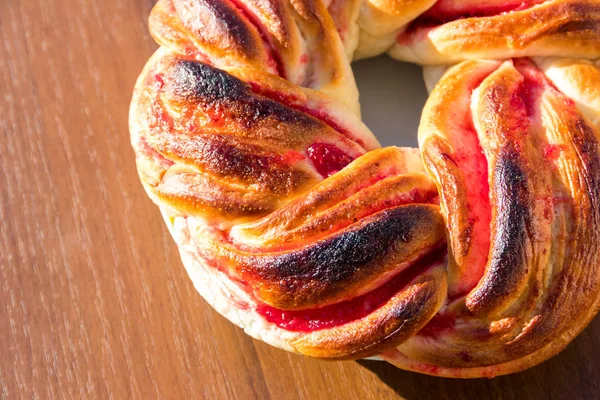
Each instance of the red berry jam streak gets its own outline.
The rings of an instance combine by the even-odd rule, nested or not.
[[[440,0],[435,5],[412,22],[403,33],[398,36],[398,42],[403,43],[410,42],[412,38],[419,37],[423,32],[441,25],[462,19],[478,17],[479,18],[505,14],[511,12],[525,10],[543,2],[545,0],[492,0],[484,2],[471,0],[464,1],[460,0]]]
[[[322,176],[326,178],[336,173],[353,161],[353,158],[341,150],[336,145],[325,143],[315,143],[309,147],[307,151],[309,159],[311,160],[315,168]]]
[[[416,278],[429,268],[441,262],[447,253],[445,247],[434,251],[425,256],[381,286],[370,292],[352,299],[329,305],[324,307],[304,310],[281,310],[262,303],[258,305],[257,312],[269,322],[274,324],[283,329],[295,332],[310,332],[340,326],[365,317],[379,308],[395,295],[401,291]]]

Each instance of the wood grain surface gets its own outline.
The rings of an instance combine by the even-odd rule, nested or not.
[[[147,31],[146,18],[153,4],[152,0],[53,0],[0,0],[0,184],[0,398],[178,399],[183,398],[230,399],[393,399],[463,399],[496,398],[501,399],[600,398],[600,319],[596,319],[562,354],[534,369],[511,376],[488,380],[456,381],[403,372],[381,362],[323,362],[285,353],[249,338],[206,305],[194,291],[156,207],[148,200],[137,178],[127,127],[128,106],[134,81],[155,46]]]

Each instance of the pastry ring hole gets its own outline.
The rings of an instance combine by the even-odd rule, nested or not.
[[[422,67],[415,64],[396,61],[385,55],[353,62],[351,65],[360,95],[362,120],[377,138],[383,147],[390,146],[409,147],[418,148],[417,133],[422,111],[428,97],[423,78]]]

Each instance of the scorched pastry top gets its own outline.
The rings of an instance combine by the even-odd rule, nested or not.
[[[257,338],[287,350],[320,358],[345,359],[378,355],[402,368],[440,376],[473,377],[505,374],[533,366],[562,350],[598,312],[600,294],[600,156],[598,147],[600,112],[600,71],[593,60],[600,57],[598,14],[600,1],[442,1],[160,0],[150,16],[150,30],[161,46],[147,64],[136,85],[130,113],[131,136],[142,183],[163,214],[197,290],[219,312]],[[419,133],[420,149],[382,148],[360,119],[358,97],[348,59],[386,52],[396,58],[427,64],[447,64],[469,59],[453,67],[427,67],[426,75],[433,90],[423,112]]]

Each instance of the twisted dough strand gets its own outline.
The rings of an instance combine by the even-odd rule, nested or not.
[[[190,274],[215,275],[231,283],[215,295],[240,306],[238,311],[212,304],[231,319],[236,312],[240,322],[251,334],[264,338],[262,330],[279,332],[269,342],[310,355],[327,358],[352,358],[377,354],[382,348],[396,345],[420,329],[438,309],[445,296],[445,273],[438,259],[423,264],[420,259],[445,243],[443,221],[437,207],[437,189],[422,172],[406,173],[409,168],[421,168],[414,150],[376,149],[378,143],[355,115],[320,93],[298,87],[278,77],[258,70],[234,68],[221,70],[163,49],[158,51],[142,74],[132,108],[131,131],[141,177],[150,196],[161,206],[185,259],[191,259]],[[320,328],[316,330],[290,321],[286,314]],[[373,295],[368,292],[387,283],[390,288]],[[319,322],[315,322],[314,307],[321,307]],[[344,308],[356,309],[343,318]],[[199,287],[201,294],[211,289]]]
[[[599,131],[577,108],[574,102],[556,90],[544,74],[527,60],[499,62],[475,61],[460,64],[449,71],[435,88],[423,114],[419,136],[425,164],[442,192],[464,192],[482,183],[468,173],[471,160],[461,157],[468,136],[476,136],[475,141],[482,147],[489,178],[490,203],[477,209],[480,213],[491,215],[490,230],[475,225],[478,216],[466,217],[474,207],[464,203],[473,200],[464,196],[442,196],[442,209],[447,219],[452,254],[449,265],[449,293],[453,293],[453,286],[464,284],[464,275],[477,274],[477,285],[469,291],[465,301],[451,298],[445,308],[418,334],[389,354],[390,359],[404,367],[442,375],[467,377],[485,375],[491,376],[529,367],[557,353],[594,317],[599,307],[600,240],[599,235],[600,156],[598,146]],[[488,263],[483,270],[474,271],[470,268],[475,262],[467,257],[475,251],[469,247],[479,235],[490,236],[489,253],[478,251],[473,258]],[[459,110],[472,124],[470,130],[450,125],[458,103],[450,101],[453,95],[461,99]]]

